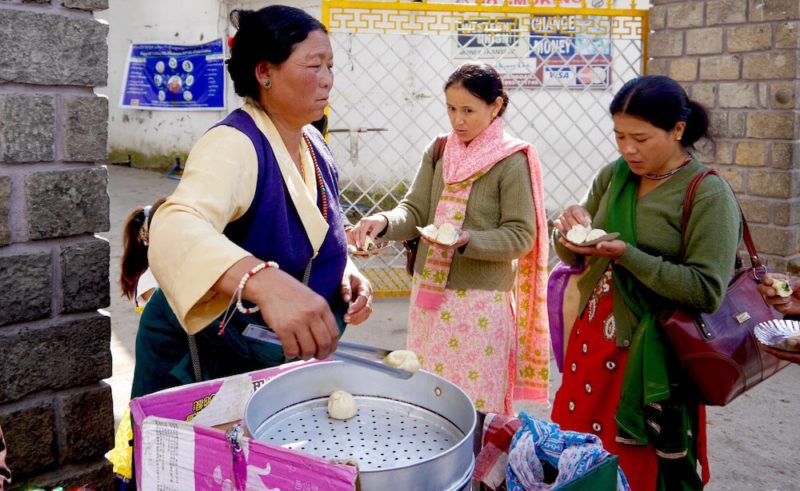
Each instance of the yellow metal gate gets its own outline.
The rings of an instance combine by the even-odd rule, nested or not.
[[[634,0],[499,0],[395,2],[322,0],[322,19],[329,29],[334,50],[335,80],[329,111],[329,142],[340,167],[341,202],[351,222],[374,212],[391,209],[403,197],[420,162],[423,149],[438,134],[450,131],[442,92],[445,79],[460,63],[476,59],[492,64],[502,76],[511,101],[504,117],[508,132],[537,146],[542,161],[547,212],[550,218],[579,199],[596,170],[616,156],[612,125],[607,109],[613,95],[623,83],[644,72],[646,60],[647,4]],[[358,260],[382,297],[407,295],[411,283],[403,268],[405,260],[400,244],[374,257]]]

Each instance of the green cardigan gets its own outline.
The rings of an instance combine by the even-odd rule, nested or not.
[[[682,204],[686,190],[691,179],[706,168],[695,159],[677,174],[639,199],[636,214],[638,247],[629,246],[616,263],[632,273],[644,289],[645,296],[651,305],[671,304],[703,312],[713,312],[719,307],[734,271],[737,246],[742,234],[740,214],[736,198],[728,185],[716,176],[706,176],[698,188],[686,234],[687,241],[685,259],[679,263],[681,232]],[[592,227],[606,229],[608,189],[616,162],[612,162],[599,171],[581,204],[593,216]],[[637,321],[615,290],[614,311],[618,346],[628,346]],[[590,269],[578,283],[581,296],[580,313],[584,309],[591,293],[609,263],[607,258],[588,257]],[[577,264],[580,258],[558,242],[559,232],[554,230],[555,250],[561,260],[569,264]]]
[[[474,289],[507,291],[512,288],[515,278],[514,260],[524,256],[533,248],[536,235],[536,227],[530,174],[527,159],[523,152],[516,152],[495,165],[483,176],[476,180],[470,192],[463,229],[470,232],[470,241],[453,259],[446,289]],[[383,236],[391,240],[406,240],[419,236],[416,226],[422,227],[433,222],[437,205],[444,187],[442,174],[443,159],[439,160],[434,170],[432,162],[433,141],[425,150],[420,167],[409,191],[396,208],[383,214],[389,222]],[[422,271],[429,246],[421,240],[414,268],[418,274]]]

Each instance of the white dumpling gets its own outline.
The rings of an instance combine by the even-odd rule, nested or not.
[[[456,242],[459,233],[456,227],[449,223],[443,223],[438,229],[437,241],[443,244],[452,244]]]
[[[438,233],[438,229],[435,224],[430,224],[421,229],[421,233],[429,239],[434,241],[437,240]]]
[[[349,419],[356,415],[358,408],[354,397],[350,393],[340,390],[336,390],[329,397],[327,407],[329,417],[334,419],[345,420]]]
[[[416,353],[410,350],[395,350],[388,354],[383,361],[386,365],[401,369],[413,374],[417,372],[420,368],[420,363]]]
[[[374,248],[376,247],[376,245],[373,239],[368,235],[367,235],[364,242],[363,249],[365,251],[369,251]]]
[[[606,231],[602,229],[591,229],[593,230],[589,231],[584,241],[588,242],[599,238],[605,236],[603,235],[608,235]]]
[[[793,291],[789,284],[786,280],[781,279],[777,279],[773,281],[772,288],[776,291],[778,296],[786,298],[792,296]]]
[[[576,224],[568,231],[566,236],[567,240],[573,243],[578,244],[585,242],[587,236],[591,230],[590,228],[585,226],[581,224]]]

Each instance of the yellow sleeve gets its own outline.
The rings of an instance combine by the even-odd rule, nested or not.
[[[251,141],[242,132],[227,126],[219,126],[207,132],[193,147],[187,160],[183,174],[177,189],[157,211],[151,225],[148,258],[152,270],[170,305],[186,331],[190,334],[198,333],[223,312],[231,299],[210,290],[215,282],[235,263],[251,254],[229,240],[222,232],[227,224],[243,215],[250,206],[255,194],[258,171],[257,155]]]

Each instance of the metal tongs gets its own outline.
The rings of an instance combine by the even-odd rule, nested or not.
[[[413,373],[397,368],[386,365],[380,361],[355,355],[338,350],[344,349],[366,353],[382,359],[389,354],[391,350],[365,345],[343,341],[339,341],[337,350],[330,354],[331,358],[338,360],[360,365],[370,369],[376,370],[401,379],[409,379]],[[242,334],[246,337],[274,345],[281,346],[279,338],[274,332],[260,325],[251,323],[247,325]]]

